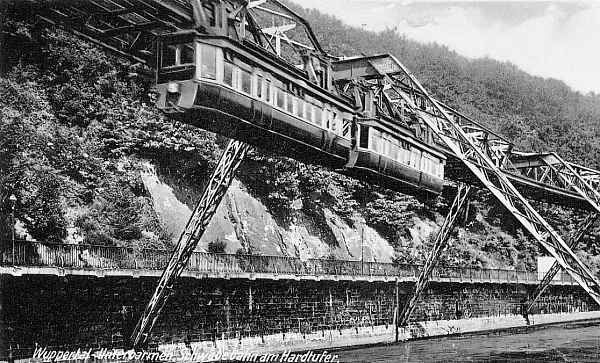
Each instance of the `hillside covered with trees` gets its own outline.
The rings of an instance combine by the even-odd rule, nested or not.
[[[17,19],[8,14],[1,28],[6,66],[0,77],[0,232],[7,239],[11,226],[8,196],[13,193],[18,197],[16,212],[21,232],[39,241],[66,242],[168,248],[173,240],[141,176],[146,161],[155,166],[163,181],[171,186],[180,202],[191,207],[208,173],[218,158],[226,140],[217,135],[169,120],[155,109],[152,82],[145,69],[115,57],[58,29],[41,29],[28,19]],[[531,76],[511,64],[488,59],[469,60],[439,45],[413,42],[390,30],[375,33],[349,27],[335,18],[295,6],[312,25],[326,50],[337,55],[392,53],[406,65],[436,97],[511,139],[523,151],[555,150],[567,160],[600,169],[600,95],[577,93],[560,81]],[[246,193],[263,205],[279,234],[306,224],[330,246],[311,257],[358,258],[356,253],[338,254],[340,229],[357,230],[362,222],[393,247],[395,261],[422,262],[435,226],[440,224],[450,201],[445,195],[427,204],[405,195],[373,187],[325,169],[254,150],[237,175]],[[540,249],[487,193],[478,191],[443,259],[446,264],[486,267],[533,268]],[[239,246],[227,248],[227,241],[215,240],[207,246],[215,250],[245,253],[270,253],[243,228],[238,231]],[[537,205],[565,237],[582,217],[579,212]],[[597,268],[600,228],[582,243],[581,257]],[[298,251],[280,248],[280,254],[299,255]]]

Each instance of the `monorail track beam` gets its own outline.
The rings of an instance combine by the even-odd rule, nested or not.
[[[147,341],[150,332],[167,300],[172,293],[174,284],[185,268],[190,258],[231,183],[237,169],[243,160],[250,146],[242,141],[230,140],[210,178],[202,193],[201,197],[187,223],[185,228],[180,237],[177,245],[164,271],[150,300],[138,322],[131,336],[131,343],[134,348],[142,347]]]
[[[405,326],[409,321],[410,317],[416,306],[421,295],[428,285],[432,272],[436,265],[441,254],[445,248],[458,219],[467,204],[471,188],[469,185],[460,183],[455,197],[447,215],[435,238],[433,247],[420,273],[411,295],[405,304],[402,311],[399,315],[398,326]]]
[[[600,193],[585,180],[572,166],[555,153],[551,153],[557,161],[556,165],[548,163],[548,167],[552,168],[559,177],[561,179],[569,186],[585,199],[589,204],[593,206],[597,213],[600,213]]]

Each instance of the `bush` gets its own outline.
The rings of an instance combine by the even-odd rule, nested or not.
[[[226,241],[225,241],[221,239],[218,239],[213,241],[209,242],[207,249],[209,253],[223,254],[226,253],[226,249],[227,245]]]

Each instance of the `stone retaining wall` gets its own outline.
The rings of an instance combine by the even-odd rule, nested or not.
[[[270,350],[280,347],[293,350],[314,349],[389,342],[395,339],[394,316],[396,297],[396,283],[223,279],[181,279],[173,296],[156,324],[152,338],[153,346],[163,349],[173,344],[196,345],[209,349],[235,348]],[[14,357],[30,355],[35,345],[66,348],[101,347],[119,347],[124,345],[156,284],[156,278],[97,278],[86,276],[61,277],[40,275],[18,276],[2,276],[2,331],[8,352]],[[400,339],[469,332],[527,325],[521,314],[521,302],[533,286],[514,284],[480,284],[432,283],[413,316],[409,329],[400,332]],[[535,308],[534,313],[530,320],[535,324],[587,318],[584,312],[597,308],[579,286],[551,286]],[[410,282],[398,283],[399,299],[401,307],[412,286]],[[597,317],[595,312],[588,317]]]

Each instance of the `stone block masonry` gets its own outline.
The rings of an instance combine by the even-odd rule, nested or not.
[[[153,345],[163,347],[173,344],[197,345],[206,350],[228,347],[268,353],[278,347],[295,350],[377,343],[393,341],[395,333],[396,282],[354,282],[183,278],[155,326],[151,340]],[[7,350],[1,354],[6,358],[9,353],[13,358],[30,356],[36,346],[76,349],[122,347],[155,288],[156,278],[147,278],[31,275],[19,276],[2,275],[2,325]],[[522,302],[531,286],[516,284],[485,284],[433,283],[424,295],[408,328],[401,331],[400,339],[492,329],[524,325],[524,320],[520,315]],[[594,310],[596,306],[582,289],[576,286],[551,286],[535,308],[533,314],[555,314],[534,320],[553,323],[556,313],[573,313],[573,319],[578,316],[593,317],[581,313]],[[400,305],[412,288],[412,282],[401,282],[398,287]]]

